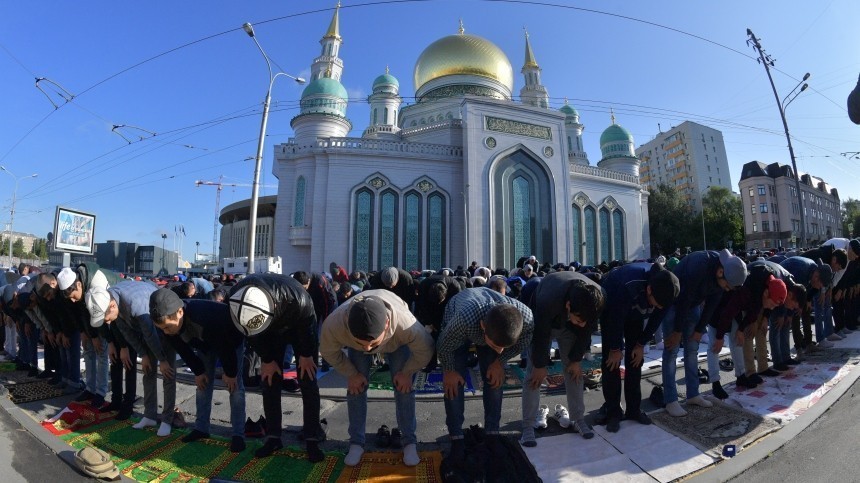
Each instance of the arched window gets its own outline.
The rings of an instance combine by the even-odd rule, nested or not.
[[[296,182],[293,227],[301,227],[305,225],[304,220],[305,197],[306,187],[306,179],[301,175]]]
[[[572,209],[572,231],[573,255],[574,259],[569,261],[581,261],[582,257],[582,213],[580,208],[577,204],[573,204]]]
[[[380,195],[380,204],[378,246],[378,264],[379,268],[387,267],[396,265],[397,233],[398,197],[394,191],[387,190]]]
[[[444,197],[438,193],[433,193],[428,197],[427,208],[427,225],[428,229],[427,248],[427,266],[437,270],[445,264],[446,250],[446,203]]]
[[[394,110],[393,111],[393,125],[395,125],[396,126],[398,122],[397,115],[398,115],[398,111],[396,109]]]
[[[611,224],[609,211],[605,208],[601,208],[599,213],[600,223],[600,252],[599,259],[608,263],[611,259],[612,255],[611,248]]]
[[[424,268],[421,263],[421,204],[422,200],[418,192],[412,191],[405,195],[404,211],[403,262],[403,268],[407,270],[420,270]]]
[[[512,212],[513,216],[513,235],[514,254],[516,257],[527,256],[533,251],[531,242],[532,234],[532,225],[530,203],[530,188],[528,180],[522,176],[518,176],[513,181],[512,197],[513,203],[513,208]]]
[[[584,263],[592,265],[598,264],[597,259],[597,232],[596,213],[593,207],[586,207],[584,211],[585,219],[585,231],[586,253],[586,258]]]
[[[617,260],[626,260],[626,254],[624,244],[625,244],[624,221],[624,216],[621,211],[616,209],[612,214],[613,228],[613,235],[614,239],[613,243],[614,249],[614,258]]]
[[[384,109],[383,122],[383,124],[388,124],[388,109],[386,106]]]
[[[372,260],[373,224],[374,198],[373,192],[365,188],[358,191],[355,195],[355,205],[353,217],[354,226],[353,241],[354,239],[353,254],[353,269],[363,271],[370,271]]]
[[[573,145],[572,147],[571,137],[569,136],[567,136],[567,140],[568,148],[569,151],[573,151]]]
[[[373,115],[372,124],[375,125],[377,124],[378,115],[377,108],[374,108],[373,111]]]

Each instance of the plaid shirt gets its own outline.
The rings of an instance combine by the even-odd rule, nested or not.
[[[450,371],[455,370],[454,361],[454,352],[465,344],[487,345],[480,324],[485,318],[488,311],[498,304],[510,304],[515,306],[523,316],[523,326],[521,334],[514,345],[504,350],[499,356],[500,361],[504,364],[513,357],[521,353],[531,342],[533,330],[533,317],[532,312],[525,304],[485,287],[464,290],[451,299],[446,307],[441,330],[437,345],[437,351],[443,370]]]

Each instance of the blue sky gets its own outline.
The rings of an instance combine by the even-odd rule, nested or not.
[[[184,256],[190,259],[199,240],[201,252],[211,252],[216,189],[194,186],[194,180],[215,180],[223,174],[225,183],[250,184],[260,120],[260,108],[268,80],[264,61],[240,25],[249,20],[270,57],[286,72],[306,77],[331,17],[335,1],[188,1],[178,2],[3,2],[0,6],[0,164],[20,178],[37,172],[38,178],[20,180],[14,229],[43,236],[52,229],[55,206],[61,205],[97,214],[96,242],[112,239],[159,245],[165,232],[168,247],[175,246],[174,226],[185,226]],[[536,2],[460,0],[377,2],[344,1],[341,11],[343,82],[351,98],[347,113],[353,124],[352,136],[359,137],[369,121],[366,100],[373,79],[388,67],[399,80],[405,102],[415,94],[411,76],[416,58],[432,41],[455,32],[461,17],[467,32],[492,40],[509,56],[515,72],[515,94],[522,85],[523,30],[526,26],[554,108],[568,99],[579,111],[586,128],[583,140],[592,164],[599,159],[598,137],[609,124],[609,108],[615,109],[617,121],[634,135],[637,146],[687,118],[723,131],[735,191],[742,164],[751,161],[790,163],[779,114],[765,72],[746,43],[749,27],[776,61],[775,83],[784,97],[808,71],[810,87],[787,110],[800,170],[822,177],[839,190],[842,199],[860,197],[860,160],[847,159],[839,153],[860,151],[860,127],[849,122],[844,103],[860,72],[859,2],[855,0],[737,2],[629,1]],[[287,141],[302,86],[279,79],[274,88],[261,183],[274,186],[278,181],[271,173],[273,145]],[[14,178],[0,172],[0,228],[8,221]],[[224,187],[220,207],[250,197],[250,187]],[[76,96],[67,103],[46,80],[40,83],[51,99],[33,86],[35,77],[46,77]],[[113,124],[137,127],[118,129],[131,143],[111,131]],[[275,188],[262,188],[261,195],[277,193]]]

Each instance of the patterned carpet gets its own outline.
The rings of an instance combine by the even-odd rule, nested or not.
[[[63,391],[52,386],[43,380],[28,382],[22,382],[6,385],[9,398],[16,404],[41,400],[62,396]]]

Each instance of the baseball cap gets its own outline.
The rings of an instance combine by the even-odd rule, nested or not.
[[[57,276],[58,288],[62,291],[64,291],[70,287],[77,279],[77,275],[75,271],[68,267],[64,267]]]
[[[166,288],[160,288],[151,294],[150,299],[150,317],[155,320],[175,313],[185,305],[177,294],[171,290]]]
[[[727,249],[723,249],[719,253],[720,262],[724,271],[724,278],[727,280],[731,287],[737,287],[743,285],[747,276],[747,267],[743,260],[733,255]]]
[[[105,315],[110,302],[110,296],[107,290],[102,287],[92,287],[85,295],[85,300],[86,306],[90,314],[90,322],[92,327],[100,327],[104,322]]]
[[[388,311],[384,303],[376,297],[358,295],[350,308],[348,318],[348,327],[352,335],[357,339],[364,341],[374,340],[384,332],[386,323],[388,318]]]
[[[102,450],[92,447],[87,446],[77,451],[74,456],[75,463],[80,470],[90,477],[112,481],[120,479],[120,473],[118,469],[111,459],[109,454]]]
[[[771,275],[768,280],[767,285],[767,289],[769,294],[769,298],[774,302],[780,306],[785,301],[787,294],[787,288],[785,284],[782,280],[776,278]]]

